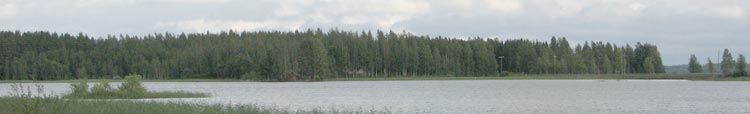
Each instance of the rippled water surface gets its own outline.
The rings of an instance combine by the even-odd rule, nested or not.
[[[463,80],[461,81],[356,81],[334,82],[145,82],[145,86],[151,91],[190,91],[211,93],[213,97],[207,98],[185,99],[169,99],[165,101],[176,101],[202,103],[242,104],[253,104],[297,110],[329,109],[346,110],[386,110],[397,113],[672,113],[676,114],[691,113],[750,113],[750,82],[675,81],[599,80]],[[58,94],[70,92],[68,83],[44,83],[46,91]],[[0,95],[7,95],[10,91],[10,84],[0,84]]]

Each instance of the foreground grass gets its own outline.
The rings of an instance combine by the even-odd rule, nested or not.
[[[166,101],[162,102],[156,101],[136,101],[125,99],[117,99],[113,100],[103,99],[80,99],[61,97],[44,92],[44,85],[38,84],[31,86],[17,83],[12,85],[8,96],[0,96],[0,114],[295,114],[299,113],[310,114],[349,113],[365,114],[386,113],[390,112],[372,110],[368,111],[347,111],[337,110],[333,108],[327,110],[323,110],[319,108],[309,111],[280,109],[272,107],[266,107],[250,104],[231,105],[215,104],[199,104],[187,102],[182,102]],[[178,92],[160,92],[162,95],[157,96],[167,96],[170,98],[185,94]],[[151,98],[159,98],[153,96],[145,95]]]
[[[29,97],[0,97],[0,113],[5,114],[15,114],[19,113],[30,114],[110,114],[114,113],[121,114],[295,114],[297,113],[304,114],[353,113],[364,114],[369,113],[373,114],[378,113],[387,113],[389,112],[371,111],[347,111],[333,110],[293,111],[275,108],[263,107],[255,105],[243,105],[197,104],[181,102],[132,101],[124,100],[84,100],[66,99],[55,97],[45,97],[41,98]]]
[[[124,80],[102,79],[90,79],[86,80],[78,79],[73,79],[69,80],[0,80],[0,83],[77,83],[86,81],[89,82],[124,82]],[[228,79],[163,79],[159,80],[140,80],[143,82],[249,82],[254,80],[248,80]]]

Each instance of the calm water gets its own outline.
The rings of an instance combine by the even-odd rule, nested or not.
[[[176,91],[180,90],[212,93],[212,98],[186,99],[171,99],[167,101],[178,101],[202,103],[241,104],[253,104],[297,110],[327,109],[334,108],[341,110],[380,110],[385,109],[398,113],[672,113],[676,114],[693,113],[750,113],[750,82],[673,81],[640,81],[636,80],[622,81],[609,80],[605,81],[591,80],[483,80],[479,81],[362,81],[340,82],[295,82],[277,83],[255,82],[168,82],[144,83],[147,88],[152,91]],[[57,94],[70,92],[68,83],[45,83],[45,89]],[[0,84],[0,95],[7,95],[10,90],[10,84]]]

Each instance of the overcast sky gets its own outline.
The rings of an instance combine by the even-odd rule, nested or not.
[[[553,36],[566,37],[574,43],[580,43],[586,41],[605,41],[623,45],[627,43],[644,42],[658,45],[666,65],[686,64],[690,54],[696,54],[704,64],[707,57],[716,60],[718,51],[727,47],[735,54],[750,54],[750,0],[0,0],[0,30],[45,31],[76,33],[81,32],[95,36],[102,36],[108,34],[123,34],[140,35],[157,32],[203,32],[207,31],[238,30],[254,31],[261,30],[292,30],[313,28],[353,30],[374,30],[378,29],[410,32],[421,35],[463,37],[496,37],[501,39],[520,38],[547,40]]]

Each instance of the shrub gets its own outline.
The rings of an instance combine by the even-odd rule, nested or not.
[[[99,83],[92,87],[90,96],[117,96],[121,95],[119,91],[112,88],[108,81],[103,81]]]
[[[82,82],[75,84],[76,83],[72,84],[71,85],[72,94],[82,95],[87,94],[88,94],[88,86],[87,81],[82,81]]]
[[[119,90],[130,96],[142,96],[146,94],[147,92],[147,91],[142,85],[140,81],[141,77],[140,75],[130,75],[125,77],[125,80],[119,88]]]

